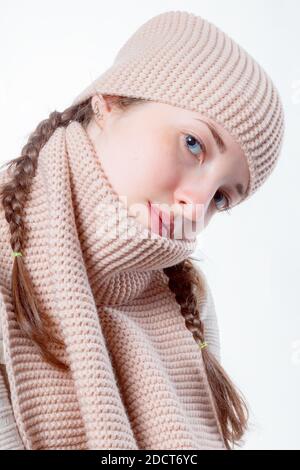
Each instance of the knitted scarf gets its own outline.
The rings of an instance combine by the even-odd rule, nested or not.
[[[71,367],[68,372],[58,370],[41,358],[35,346],[19,329],[12,306],[10,290],[12,260],[7,223],[1,210],[0,215],[1,240],[0,249],[0,309],[2,318],[4,353],[14,414],[21,438],[26,449],[225,449],[200,350],[186,326],[178,304],[168,286],[168,279],[162,269],[180,262],[192,253],[196,245],[196,239],[172,239],[158,235],[149,237],[149,230],[128,214],[124,205],[108,181],[88,134],[79,122],[73,121],[66,127],[58,127],[40,151],[37,169],[25,209],[24,222],[26,229],[23,258],[34,286],[38,303],[46,314],[52,331],[64,341],[64,349],[49,345],[51,350]],[[202,315],[210,348],[219,355],[218,330],[208,286],[205,280],[207,299]],[[115,230],[115,213],[118,213],[119,231]],[[1,177],[0,183],[8,177],[5,172]]]

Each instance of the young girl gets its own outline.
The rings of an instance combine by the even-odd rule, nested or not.
[[[275,167],[282,146],[284,119],[280,96],[269,76],[247,52],[217,27],[200,17],[184,11],[170,11],[155,16],[140,27],[121,48],[112,66],[84,90],[65,111],[53,113],[38,125],[21,152],[0,175],[1,193],[0,230],[0,305],[3,345],[1,372],[0,448],[39,449],[228,449],[240,444],[247,429],[248,413],[246,402],[221,365],[219,333],[212,295],[204,274],[191,262],[197,235],[217,212],[232,208],[255,193]]]

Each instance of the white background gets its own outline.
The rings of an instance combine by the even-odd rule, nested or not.
[[[1,61],[0,90],[1,149],[0,164],[17,156],[32,130],[55,109],[61,111],[94,79],[110,66],[119,48],[140,25],[151,17],[164,11],[178,9],[189,11],[202,16],[214,23],[242,45],[268,72],[280,91],[286,113],[286,133],[282,154],[275,170],[254,196],[229,213],[216,216],[199,238],[199,253],[203,258],[201,265],[207,276],[213,293],[220,327],[222,364],[246,397],[251,412],[250,427],[243,449],[300,449],[300,322],[299,318],[300,310],[300,230],[298,193],[300,170],[299,138],[300,132],[300,2],[296,0],[262,0],[150,1],[56,1],[1,1],[0,5],[0,27]]]

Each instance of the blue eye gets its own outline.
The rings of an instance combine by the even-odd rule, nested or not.
[[[200,141],[191,135],[189,134],[188,133],[185,139],[185,144],[188,149],[191,150],[191,154],[192,152],[194,156],[197,156],[201,150],[205,153],[206,149],[205,150],[205,145]],[[194,152],[195,150],[195,154]]]
[[[230,211],[231,201],[230,197],[224,192],[221,191],[217,191],[215,194],[214,199],[216,198],[215,202],[215,206],[217,210],[221,212],[222,211],[227,210],[225,211]],[[220,209],[218,205],[220,200],[225,200],[225,207],[221,208]],[[222,197],[220,198],[217,197],[215,196],[219,194]]]

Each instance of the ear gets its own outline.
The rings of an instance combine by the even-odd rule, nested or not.
[[[97,94],[93,96],[92,99],[91,103],[94,114],[94,118],[97,124],[100,128],[102,128],[103,120],[103,99],[102,95],[99,95]]]

